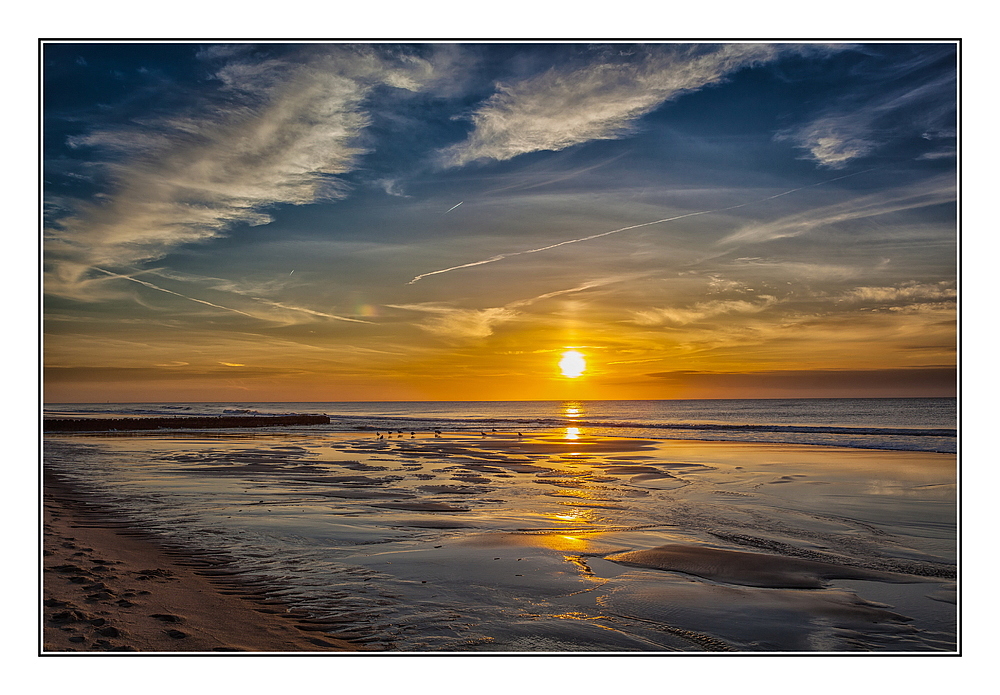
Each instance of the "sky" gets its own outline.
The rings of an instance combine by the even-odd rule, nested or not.
[[[44,398],[47,402],[625,399],[950,396],[955,394],[957,262],[957,46],[953,43],[218,43],[47,43],[42,49],[43,179]],[[586,360],[580,376],[563,375],[558,364],[570,350]]]

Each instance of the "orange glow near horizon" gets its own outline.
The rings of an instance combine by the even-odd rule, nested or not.
[[[559,362],[559,367],[564,377],[571,378],[576,378],[582,375],[586,368],[586,361],[583,354],[574,350],[570,350],[562,353],[562,358]]]

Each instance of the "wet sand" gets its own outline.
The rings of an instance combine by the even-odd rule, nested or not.
[[[375,436],[301,431],[252,435],[59,436],[69,449],[52,448],[59,467],[95,484],[116,477],[101,499],[108,501],[120,486],[134,488],[125,499],[168,505],[144,517],[143,528],[188,539],[211,538],[210,546],[189,544],[165,553],[109,516],[81,515],[68,505],[47,501],[46,570],[45,649],[172,651],[313,651],[351,648],[336,638],[338,625],[370,632],[356,643],[384,650],[505,652],[634,651],[727,652],[950,651],[955,648],[954,455],[799,446],[544,435]],[[104,447],[128,465],[103,469],[79,465],[95,447]],[[287,591],[293,581],[296,604],[253,605],[246,599]],[[233,549],[240,580],[219,570],[221,559],[206,547]]]
[[[179,549],[168,551],[101,510],[84,511],[80,502],[69,499],[72,493],[49,480],[44,501],[43,542],[43,652],[357,652],[360,647],[320,632],[304,615],[291,613],[279,604],[268,605],[252,600],[250,588],[226,580],[226,573],[211,569],[212,563]]]

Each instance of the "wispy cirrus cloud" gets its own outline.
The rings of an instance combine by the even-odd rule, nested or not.
[[[460,308],[444,303],[392,304],[386,307],[431,315],[416,324],[421,329],[441,337],[460,341],[485,338],[493,334],[497,327],[520,318],[526,308],[535,303],[569,294],[573,294],[647,276],[652,273],[630,273],[590,280],[573,287],[547,292],[533,297],[511,301],[504,306],[479,309]]]
[[[116,127],[91,130],[70,140],[71,147],[89,148],[102,157],[113,187],[95,201],[76,201],[73,213],[56,220],[46,231],[46,256],[49,263],[46,291],[85,299],[84,282],[92,266],[119,267],[159,258],[180,245],[214,238],[237,223],[260,225],[271,221],[266,208],[278,204],[298,205],[345,196],[345,187],[339,176],[352,170],[365,150],[358,137],[371,121],[363,102],[376,85],[416,90],[434,71],[426,61],[381,54],[370,48],[324,47],[324,51],[288,59],[256,59],[232,50],[213,75],[223,87],[182,113],[162,114]],[[205,52],[206,57],[217,59],[218,53]]]
[[[768,295],[758,295],[757,301],[735,300],[720,300],[697,303],[690,307],[684,308],[668,307],[637,311],[633,312],[633,322],[644,326],[673,325],[685,325],[724,315],[743,314],[757,314],[766,310],[778,301],[775,297]]]
[[[94,270],[108,277],[124,280],[167,294],[223,311],[261,320],[292,324],[299,321],[289,318],[289,314],[300,316],[304,314],[309,316],[356,323],[372,323],[364,320],[336,315],[290,304],[257,297],[240,292],[235,293],[251,298],[256,305],[252,310],[246,311],[212,302],[169,289],[127,274],[113,273],[102,268],[94,266]],[[170,274],[163,274],[164,277],[170,277]],[[282,310],[277,313],[273,310]]]
[[[749,225],[717,241],[716,246],[732,246],[749,243],[759,243],[781,238],[800,236],[828,225],[954,202],[957,197],[957,184],[954,176],[940,176],[926,179],[910,186],[899,187],[876,193],[857,197],[843,202],[784,217],[768,223]]]
[[[925,283],[911,282],[898,286],[865,286],[853,288],[841,294],[837,299],[844,302],[870,304],[921,304],[931,302],[935,303],[951,301],[957,298],[957,290],[950,286],[949,282],[944,281],[936,283]]]
[[[480,339],[492,335],[496,326],[516,319],[519,313],[506,307],[493,307],[481,309],[466,309],[438,303],[421,303],[423,304],[385,305],[391,308],[428,314],[431,316],[415,324],[421,329],[444,338],[457,340]]]
[[[474,128],[465,141],[441,150],[440,157],[443,165],[453,167],[479,160],[507,160],[522,154],[544,150],[559,150],[593,140],[618,139],[634,131],[637,120],[668,100],[719,82],[740,69],[772,61],[785,52],[806,50],[799,46],[762,44],[721,44],[716,45],[680,47],[664,46],[635,48],[639,55],[630,55],[628,61],[609,58],[578,67],[552,68],[541,74],[510,83],[498,83],[496,92],[470,115]]]
[[[809,122],[777,133],[774,139],[790,142],[805,152],[804,158],[813,160],[823,167],[841,169],[851,162],[903,137],[923,137],[931,146],[920,158],[928,159],[954,156],[956,81],[954,72],[933,78],[924,83],[891,90],[860,100],[856,97],[835,105]]]

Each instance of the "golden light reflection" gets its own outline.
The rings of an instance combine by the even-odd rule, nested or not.
[[[590,539],[564,535],[550,534],[546,534],[533,537],[533,544],[553,550],[565,552],[588,552],[592,542]]]
[[[583,414],[583,405],[579,402],[565,402],[562,407],[563,410],[562,415],[568,418],[580,418]]]
[[[594,514],[589,510],[574,507],[558,513],[546,513],[542,515],[547,519],[557,522],[568,522],[589,523],[589,519]]]
[[[580,435],[580,428],[576,427],[567,427],[565,432],[564,439],[570,440],[574,440],[579,439]]]
[[[583,354],[574,350],[570,350],[562,353],[562,358],[559,362],[559,367],[564,377],[571,378],[576,378],[582,375],[586,368],[586,361]]]

